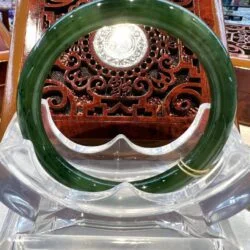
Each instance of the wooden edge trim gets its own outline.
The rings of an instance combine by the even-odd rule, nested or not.
[[[26,28],[28,15],[29,0],[18,0],[16,4],[16,13],[13,32],[12,36],[12,40],[10,48],[9,65],[7,72],[6,83],[5,87],[2,107],[1,114],[1,118],[2,118],[0,126],[0,141],[8,125],[14,114],[16,110],[16,103],[17,87],[20,73],[22,68],[24,52]]]

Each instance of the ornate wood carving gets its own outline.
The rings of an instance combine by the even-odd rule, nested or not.
[[[232,56],[236,57],[249,58],[250,60],[250,26],[242,25],[231,25],[227,24],[226,27],[226,32],[228,44],[228,48],[231,55]]]
[[[174,140],[186,130],[193,120],[201,103],[209,101],[209,91],[205,73],[196,56],[178,40],[159,30],[152,27],[141,27],[147,36],[149,44],[149,49],[144,59],[134,67],[123,69],[112,68],[101,61],[95,53],[92,45],[95,33],[91,33],[77,41],[57,59],[45,83],[44,92],[44,97],[48,99],[53,119],[60,130],[67,136],[76,141],[80,142],[81,138],[100,139],[97,143],[101,143],[121,132],[138,143],[145,141],[158,140],[159,144],[165,143]],[[43,29],[45,30],[64,14],[81,5],[90,1],[88,0],[46,0],[44,5],[43,18]],[[199,3],[192,0],[173,0],[177,3],[199,15]]]
[[[26,57],[32,48],[41,36],[43,31],[51,25],[57,19],[72,9],[88,2],[87,0],[24,0],[17,1],[16,16],[19,21],[15,23],[14,34],[15,39],[13,45],[10,61],[10,66],[8,70],[8,75],[3,102],[2,115],[3,113],[0,129],[0,138],[1,138],[16,110],[16,95],[19,76],[21,69],[20,65],[22,65]],[[81,141],[81,138],[91,138],[92,142],[96,138],[105,140],[111,138],[119,133],[127,134],[133,141],[142,139],[151,141],[155,139],[163,140],[164,142],[173,140],[185,131],[192,122],[194,115],[182,116],[184,115],[170,115],[163,118],[164,122],[160,122],[159,116],[155,121],[149,117],[143,116],[148,122],[134,123],[128,120],[132,117],[125,116],[126,121],[118,122],[117,117],[109,116],[102,122],[95,122],[89,123],[82,118],[80,114],[73,116],[54,109],[52,111],[54,121],[58,127],[65,135],[74,140]],[[217,0],[172,0],[175,2],[192,11],[203,19],[216,33],[222,40],[225,44],[224,29],[224,23],[222,20],[222,9]],[[196,85],[206,86],[206,81],[203,76],[204,72],[201,67],[201,83]],[[202,99],[208,94],[208,89],[202,86]],[[51,96],[57,98],[53,102],[60,101],[60,94],[56,96],[56,91]],[[67,89],[68,92],[74,94],[71,89]],[[100,116],[97,116],[98,121],[102,121]],[[87,141],[83,140],[84,144]]]
[[[238,25],[226,24],[226,31],[228,47],[229,52],[232,60],[235,66],[237,78],[238,88],[238,110],[237,117],[240,123],[249,126],[250,122],[249,108],[250,106],[250,90],[249,86],[250,68],[250,26],[244,25]]]
[[[150,27],[144,27],[150,42],[150,49],[148,54],[144,60],[135,67],[125,69],[117,69],[107,66],[98,59],[91,50],[91,38],[95,34],[91,34],[78,41],[62,55],[56,62],[48,80],[46,81],[45,94],[50,97],[50,105],[53,115],[58,114],[59,110],[62,114],[79,115],[85,120],[93,116],[107,117],[112,116],[123,120],[125,116],[132,116],[134,121],[147,117],[151,119],[163,118],[167,116],[193,116],[201,103],[207,101],[207,97],[203,92],[204,87],[201,83],[204,76],[196,56],[177,40],[158,30]],[[60,94],[55,96],[55,85]],[[66,87],[67,91],[63,91]]]

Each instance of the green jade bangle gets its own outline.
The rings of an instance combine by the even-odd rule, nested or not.
[[[33,143],[36,154],[41,164],[49,174],[59,182],[71,188],[83,191],[91,192],[104,191],[114,187],[120,183],[100,179],[90,176],[76,169],[58,154],[45,132],[41,115],[41,106],[42,90],[45,79],[53,64],[60,54],[74,42],[81,37],[104,26],[120,23],[131,23],[147,25],[161,29],[182,40],[198,57],[205,70],[209,80],[212,101],[209,121],[204,133],[196,146],[183,160],[189,166],[197,170],[205,169],[211,165],[221,151],[229,135],[234,119],[236,107],[236,83],[234,71],[230,59],[226,50],[213,32],[208,28],[206,24],[193,14],[185,9],[168,1],[154,0],[102,0],[81,6],[63,17],[48,30],[32,50],[24,66],[19,82],[17,110],[21,129],[24,138],[28,139]],[[139,181],[131,182],[135,187],[148,193],[164,193],[174,191],[188,184],[194,178],[184,173],[177,165],[168,171],[153,177]]]

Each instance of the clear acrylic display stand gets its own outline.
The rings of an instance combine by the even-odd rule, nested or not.
[[[60,212],[56,212],[50,215],[45,213],[38,216],[37,221],[33,222],[10,211],[5,221],[5,227],[3,232],[5,239],[2,243],[0,249],[10,250],[60,250],[80,250],[84,249],[89,250],[97,250],[101,249],[108,250],[124,249],[153,250],[157,249],[161,250],[165,249],[174,250],[184,250],[188,249],[197,250],[203,249],[210,250],[230,249],[231,250],[241,249],[239,244],[227,220],[213,225],[209,227],[200,221],[200,224],[196,219],[180,218],[177,213],[167,216],[161,215],[154,218],[145,218],[143,222],[135,220],[125,223],[117,219],[115,223],[111,218],[96,221],[92,218],[88,219],[88,214],[79,219],[78,214],[61,208]],[[50,204],[49,207],[55,209],[54,204]],[[14,230],[18,233],[13,234]],[[179,223],[175,222],[179,219]]]
[[[9,209],[0,236],[0,248],[5,250],[14,249],[22,250],[41,249],[47,250],[54,249],[76,250],[85,249],[93,250],[102,249],[199,249],[241,249],[227,219],[242,209],[249,203],[249,170],[249,150],[241,141],[237,129],[233,130],[227,143],[220,156],[215,162],[215,166],[209,174],[199,179],[195,179],[192,183],[175,192],[164,194],[151,194],[135,189],[128,181],[142,179],[164,172],[174,165],[179,159],[187,154],[195,145],[204,131],[209,114],[209,104],[202,105],[192,125],[182,136],[172,143],[162,147],[151,149],[139,147],[131,142],[125,136],[119,135],[108,143],[97,147],[89,147],[77,145],[66,138],[57,130],[49,114],[47,104],[43,101],[42,110],[43,118],[47,132],[58,151],[77,168],[89,174],[107,179],[114,179],[122,183],[109,191],[93,193],[82,192],[68,188],[57,182],[46,173],[36,158],[31,142],[23,139],[15,116],[12,121],[0,146],[0,199]]]

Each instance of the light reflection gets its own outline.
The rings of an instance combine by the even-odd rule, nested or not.
[[[25,52],[29,53],[37,42],[41,36],[42,35],[38,28],[37,29],[37,25],[32,18],[29,18],[28,20],[26,33],[25,46],[27,51]]]
[[[98,30],[95,36],[93,43],[95,52],[101,61],[113,67],[122,68],[130,67],[135,65],[139,63],[144,57],[148,49],[148,43],[146,35],[140,27],[134,24],[117,24],[119,25],[107,26],[102,28]]]

